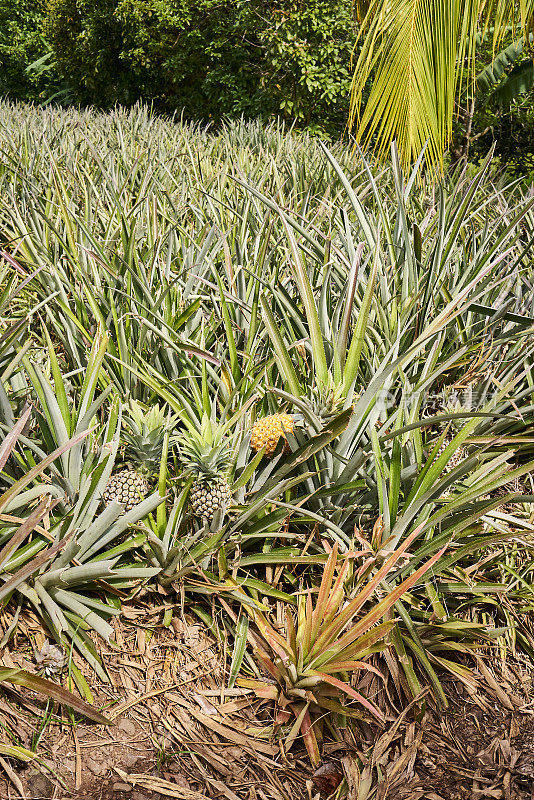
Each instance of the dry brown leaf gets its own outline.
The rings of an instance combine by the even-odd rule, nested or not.
[[[224,784],[220,781],[214,779],[207,776],[207,781],[215,788],[225,797],[229,800],[242,800],[234,792],[229,789],[229,787]]]
[[[475,656],[477,661],[478,666],[482,674],[491,688],[493,689],[499,700],[506,708],[512,711],[516,709],[508,695],[503,690],[495,678],[485,664],[481,657]]]
[[[207,715],[191,707],[189,711],[201,724],[235,744],[250,748],[255,752],[260,752],[273,757],[279,754],[279,749],[258,739],[249,737],[230,728],[226,725],[221,724]]]
[[[17,775],[9,764],[4,759],[0,757],[0,764],[8,776],[10,780],[13,784],[20,796],[21,800],[26,800],[26,796],[21,782]]]
[[[179,800],[210,800],[207,796],[196,791],[183,788],[174,783],[159,778],[141,774],[129,774],[115,766],[115,771],[125,783],[131,784],[133,786],[139,786],[161,794],[166,797],[175,798]]]
[[[332,762],[327,762],[316,769],[312,776],[312,784],[323,793],[330,795],[337,789],[343,778],[340,766]]]

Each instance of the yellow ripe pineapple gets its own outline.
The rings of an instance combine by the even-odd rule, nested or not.
[[[272,415],[266,416],[259,419],[254,423],[251,433],[251,447],[257,452],[265,447],[265,455],[268,457],[272,456],[275,451],[281,437],[287,439],[286,432],[292,433],[294,428],[294,416],[286,413],[278,413]],[[287,440],[284,448],[288,447]]]
[[[254,424],[251,431],[251,448],[257,452],[265,447],[265,455],[270,458],[274,453],[282,437],[284,441],[284,452],[289,451],[289,444],[287,440],[287,433],[293,434],[296,423],[306,428],[301,414],[291,414],[283,412],[259,418]],[[318,426],[326,424],[334,417],[343,410],[345,403],[342,386],[335,383],[334,379],[330,377],[324,385],[311,387],[310,395],[306,398],[301,398],[308,406],[311,414],[317,421]]]

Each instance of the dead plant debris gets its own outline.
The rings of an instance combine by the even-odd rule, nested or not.
[[[4,757],[7,766],[0,781],[0,797],[9,800],[164,800],[169,797],[184,800],[313,800],[342,796],[355,800],[534,800],[534,704],[531,665],[518,659],[499,666],[487,659],[478,661],[476,686],[445,681],[451,706],[445,712],[429,706],[420,719],[421,698],[381,731],[359,720],[344,728],[332,727],[323,747],[323,764],[313,772],[303,748],[286,755],[277,742],[259,738],[254,733],[271,722],[269,704],[256,699],[245,689],[226,690],[227,676],[219,645],[199,623],[177,612],[169,628],[161,626],[161,615],[148,602],[138,605],[128,609],[124,619],[116,624],[117,649],[101,643],[101,655],[111,682],[97,683],[84,662],[75,660],[90,681],[96,705],[115,723],[106,728],[83,721],[72,724],[29,692],[6,691],[0,699],[0,720],[18,733],[18,745],[36,750],[37,758],[25,764]],[[32,668],[32,649],[42,635],[37,620],[27,613],[11,645],[3,651],[3,664]]]

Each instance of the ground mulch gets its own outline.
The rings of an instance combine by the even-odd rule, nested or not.
[[[257,735],[269,723],[272,708],[241,689],[228,690],[224,646],[207,633],[206,628],[189,615],[177,613],[168,628],[162,626],[163,613],[171,604],[164,595],[159,602],[138,600],[115,626],[118,649],[100,644],[101,655],[110,676],[110,683],[98,682],[85,666],[96,703],[114,724],[106,728],[81,720],[74,726],[56,716],[43,727],[43,703],[31,693],[8,690],[0,699],[0,724],[16,733],[17,743],[30,748],[38,735],[37,760],[25,765],[1,758],[0,797],[4,800],[44,800],[70,798],[74,800],[201,800],[207,798],[244,800],[321,800],[340,791],[351,800],[499,800],[534,800],[534,694],[531,665],[523,660],[494,663],[489,657],[477,664],[477,683],[445,681],[450,706],[445,712],[417,703],[400,714],[391,713],[383,730],[364,724],[333,730],[324,744],[322,767],[314,772],[303,750],[296,748],[286,754],[277,742]],[[28,613],[20,627],[21,632],[1,654],[4,665],[35,668],[30,642],[38,643],[43,635],[36,620]]]

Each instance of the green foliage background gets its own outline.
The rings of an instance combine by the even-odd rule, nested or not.
[[[224,117],[266,117],[276,114],[291,122],[312,127],[321,133],[342,131],[346,118],[350,85],[350,60],[355,30],[350,4],[343,0],[274,0],[86,0],[51,0],[44,28],[62,73],[68,77],[79,101],[106,107],[118,102],[128,105],[141,97],[167,112],[182,111],[187,118],[217,121]]]
[[[50,79],[46,72],[27,72],[26,67],[45,54],[49,49],[44,39],[41,28],[46,9],[45,0],[0,0],[0,94],[7,95],[21,100],[40,99],[50,87]]]
[[[161,112],[182,114],[186,119],[217,123],[223,119],[280,117],[286,122],[322,136],[337,138],[343,134],[346,125],[351,79],[351,57],[357,32],[351,0],[0,0],[0,94],[14,99],[110,108],[117,103],[129,106],[141,99]],[[534,71],[524,76],[522,93],[510,98],[501,89],[508,79],[531,65],[530,55],[525,51],[517,61],[508,63],[501,86],[495,91],[477,92],[476,109],[470,126],[469,159],[479,164],[495,140],[497,156],[514,176],[532,176],[534,165],[534,90],[528,88],[534,77]],[[461,149],[466,126],[461,97],[452,150]],[[488,38],[480,45],[476,71],[484,69],[495,56]]]
[[[493,54],[490,41],[485,41],[480,49],[478,68],[482,70],[495,59],[499,62],[499,67],[504,63],[503,78],[494,89],[479,87],[477,91],[477,102],[473,121],[474,137],[471,150],[471,159],[479,164],[495,141],[495,155],[507,168],[512,177],[527,177],[531,182],[534,178],[534,68],[531,52],[523,48],[519,49],[520,55],[514,60],[509,59],[511,52],[517,43],[517,39],[511,34],[505,40],[500,54]]]

